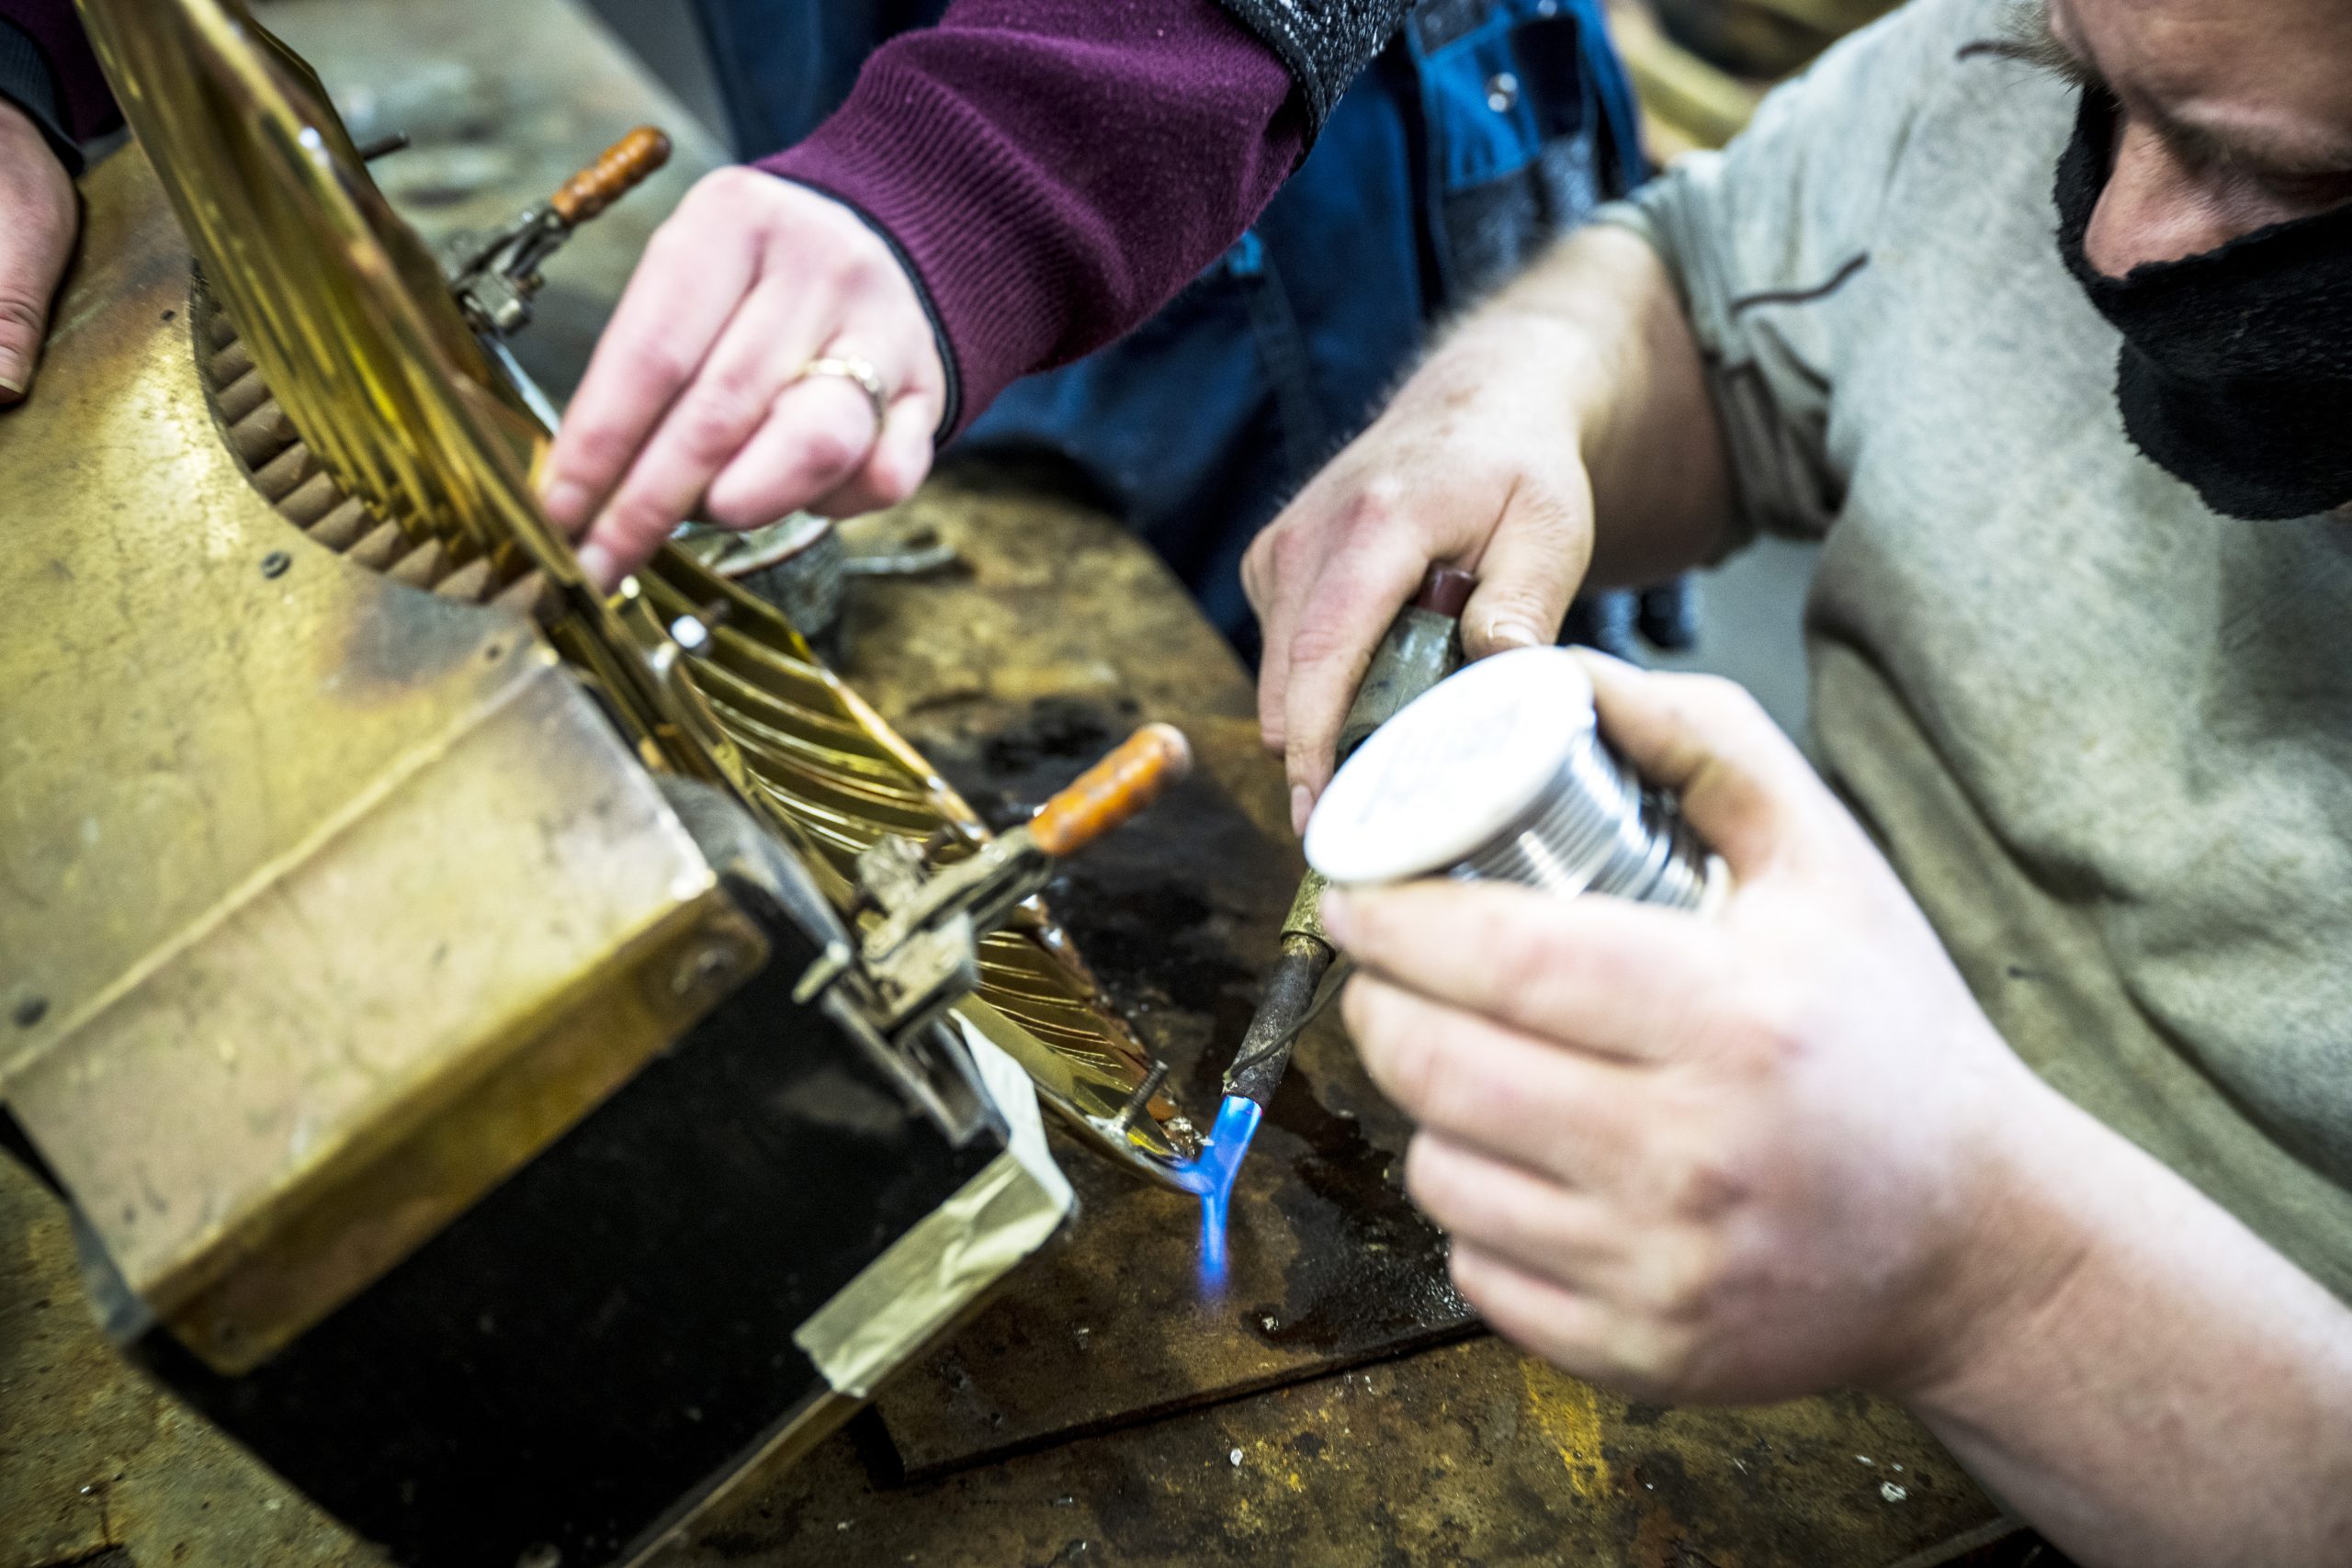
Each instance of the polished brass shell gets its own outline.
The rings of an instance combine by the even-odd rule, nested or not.
[[[587,589],[571,548],[541,515],[529,479],[547,436],[474,341],[424,246],[383,200],[311,73],[232,0],[82,0],[84,15],[128,116],[176,209],[203,276],[194,311],[205,384],[227,438],[270,499],[356,559],[469,600],[503,596],[537,611],[550,643],[592,683],[646,765],[717,784],[745,803],[814,868],[840,908],[849,908],[847,865],[880,833],[984,840],[988,829],[926,762],[822,663],[780,614],[671,548],[609,603]],[[1193,1149],[1189,1125],[1157,1091],[1160,1072],[1129,1029],[1107,1010],[1067,938],[1041,909],[984,940],[980,993],[964,1021],[1012,1052],[1075,1130],[1140,1174],[1158,1179]],[[666,632],[687,611],[718,623],[708,648],[687,656]]]
[[[189,253],[141,148],[105,159],[85,179],[87,252],[61,299],[38,395],[0,418],[0,513],[11,555],[0,589],[0,1097],[77,1207],[117,1331],[137,1334],[149,1313],[221,1371],[249,1368],[395,1264],[631,1077],[763,961],[767,951],[648,769],[528,621],[371,575],[302,536],[266,502],[200,393],[191,364]]]

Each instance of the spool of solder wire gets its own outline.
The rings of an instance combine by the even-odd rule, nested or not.
[[[1698,840],[1671,797],[1645,784],[1599,734],[1590,682],[1577,657],[1560,649],[1527,649],[1493,656],[1448,678],[1397,713],[1351,756],[1325,792],[1307,827],[1305,853],[1317,873],[1342,886],[1375,885],[1432,875],[1521,883],[1566,896],[1594,892],[1679,908],[1702,908],[1728,884],[1722,863]]]

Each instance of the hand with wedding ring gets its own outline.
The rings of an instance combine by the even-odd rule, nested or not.
[[[946,381],[932,327],[913,284],[886,243],[848,208],[809,188],[745,166],[706,175],[653,236],[568,409],[540,483],[549,518],[580,541],[580,560],[593,581],[607,591],[643,563],[690,513],[736,530],[760,526],[802,509],[845,516],[894,504],[911,493],[929,469]]]

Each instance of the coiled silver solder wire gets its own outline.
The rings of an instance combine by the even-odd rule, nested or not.
[[[1514,822],[1453,867],[1455,877],[1520,883],[1564,896],[1595,892],[1682,908],[1698,908],[1710,889],[1710,855],[1670,799],[1646,787],[1592,729],[1588,729],[1570,749],[1557,775]]]

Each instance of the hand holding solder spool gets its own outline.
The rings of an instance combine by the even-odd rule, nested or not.
[[[1308,823],[1306,849],[1311,866],[1285,924],[1283,952],[1225,1082],[1226,1097],[1203,1161],[1202,1185],[1214,1206],[1221,1204],[1261,1114],[1285,1071],[1295,1041],[1346,980],[1319,916],[1326,881],[1371,886],[1430,876],[1517,881],[1566,896],[1590,891],[1690,909],[1720,897],[1728,882],[1721,862],[1700,846],[1670,799],[1645,786],[1600,735],[1592,687],[1573,653],[1558,649],[1523,649],[1496,655],[1461,672],[1456,612],[1472,586],[1465,574],[1436,570],[1383,641],[1340,734],[1340,767]],[[1211,1250],[1221,1257],[1219,1224],[1210,1224]]]
[[[1309,822],[1305,848],[1312,868],[1285,924],[1283,953],[1227,1080],[1227,1092],[1267,1105],[1297,1035],[1329,992],[1317,993],[1334,957],[1317,909],[1326,882],[1374,886],[1432,875],[1519,882],[1566,896],[1590,891],[1679,908],[1697,908],[1721,896],[1727,879],[1721,862],[1700,845],[1671,800],[1643,783],[1600,734],[1592,688],[1575,655],[1556,648],[1503,652],[1443,681],[1460,656],[1457,642],[1449,657],[1402,666],[1426,675],[1412,700],[1374,716],[1352,711],[1342,733],[1341,765]],[[1409,642],[1402,616],[1373,666]],[[1375,705],[1393,694],[1393,680],[1378,690]]]
[[[1908,893],[1867,835],[1754,700],[1718,679],[1645,672],[1589,653],[1508,653],[1464,671],[1493,685],[1472,707],[1501,708],[1502,687],[1589,689],[1622,777],[1641,769],[1681,814],[1670,840],[1719,850],[1676,876],[1619,843],[1555,864],[1611,864],[1697,909],[1550,894],[1551,872],[1519,875],[1486,852],[1524,852],[1515,837],[1488,834],[1474,852],[1419,831],[1412,863],[1374,842],[1384,807],[1368,795],[1359,816],[1336,781],[1310,829],[1317,862],[1363,880],[1326,898],[1327,929],[1359,967],[1343,1000],[1350,1034],[1371,1077],[1417,1127],[1403,1168],[1408,1192],[1450,1236],[1453,1281],[1498,1332],[1580,1377],[1657,1399],[1756,1404],[1850,1385],[1913,1397],[1973,1349],[2027,1344],[2047,1331],[2053,1286],[2081,1257],[2044,1224],[2056,1205],[2145,1158],[2046,1085],[2001,1041]],[[1404,802],[1463,757],[1440,758],[1421,781],[1367,745],[1349,765],[1396,773]],[[1476,857],[1507,879],[1412,874]],[[1516,736],[1481,761],[1508,772]],[[1411,710],[1381,734],[1411,741]]]

